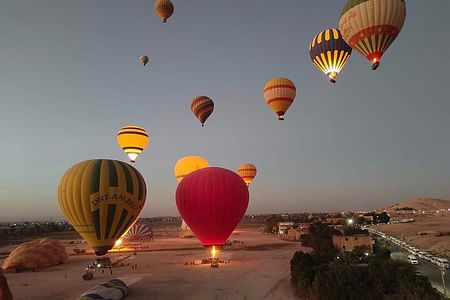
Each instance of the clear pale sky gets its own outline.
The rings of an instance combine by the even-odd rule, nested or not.
[[[59,179],[70,166],[85,159],[97,158],[128,159],[116,143],[116,133],[123,125],[134,124],[144,126],[150,134],[150,145],[138,159],[136,166],[146,178],[148,194],[143,216],[178,215],[174,196],[177,185],[172,168],[179,157],[186,155],[202,155],[213,165],[234,169],[242,162],[253,162],[259,171],[250,190],[251,195],[248,213],[357,210],[375,208],[414,197],[426,196],[450,199],[450,0],[407,1],[407,19],[400,35],[384,56],[379,69],[372,72],[369,63],[355,51],[334,86],[311,64],[307,47],[313,36],[326,27],[338,26],[338,18],[345,1],[253,0],[174,0],[175,12],[166,25],[153,12],[153,1],[82,0],[74,1],[44,0],[1,0],[0,16],[0,130],[2,144],[0,148],[0,221],[29,219],[61,216],[56,196]],[[277,76],[286,76],[297,84],[297,98],[286,115],[286,121],[280,123],[263,101],[262,89],[266,81]],[[203,129],[190,111],[191,98],[200,95],[210,96],[215,102],[215,110]],[[140,54],[148,54],[150,62],[145,68],[137,62]]]

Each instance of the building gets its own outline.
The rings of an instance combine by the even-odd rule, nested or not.
[[[284,239],[292,241],[299,241],[301,236],[302,235],[307,234],[309,231],[309,223],[301,223],[297,224],[296,228],[291,228],[287,229],[287,233],[284,237]]]
[[[294,222],[278,222],[277,227],[277,231],[276,231],[278,235],[282,235],[283,236],[287,235],[288,231],[288,230],[293,228],[295,224]]]
[[[333,235],[333,243],[336,248],[344,252],[352,252],[355,247],[360,246],[364,246],[368,248],[371,253],[373,250],[373,246],[375,242],[368,234],[356,234],[354,235]]]

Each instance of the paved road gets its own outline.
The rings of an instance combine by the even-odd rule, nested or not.
[[[419,264],[415,265],[420,273],[428,278],[434,288],[438,289],[442,293],[444,293],[442,282],[441,271],[436,265],[429,262],[416,256],[418,258]],[[390,245],[391,254],[391,258],[400,260],[407,261],[407,256],[411,254],[407,251],[394,244],[389,241]],[[448,275],[444,276],[447,295],[448,298],[450,295],[450,270],[446,270],[447,274]]]

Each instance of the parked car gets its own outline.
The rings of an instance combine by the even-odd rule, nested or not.
[[[408,255],[408,257],[407,258],[409,263],[412,264],[418,264],[418,259],[413,255]]]
[[[436,261],[436,263],[439,267],[447,269],[448,267],[449,269],[449,263],[447,258],[437,258]]]

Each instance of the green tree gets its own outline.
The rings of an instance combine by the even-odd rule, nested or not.
[[[371,251],[370,250],[368,246],[363,245],[359,246],[354,247],[351,253],[351,260],[357,263],[363,263],[368,262],[368,256]]]
[[[277,224],[281,219],[280,217],[277,217],[273,215],[266,219],[265,223],[265,227],[264,232],[267,233],[275,233]]]
[[[389,248],[389,246],[390,246],[388,241],[384,239],[376,239],[373,247],[373,251],[375,256],[380,259],[390,259],[391,252]]]
[[[319,222],[315,222],[310,225],[309,231],[305,240],[307,246],[312,248],[316,254],[323,255],[328,255],[335,256],[337,253],[337,251],[333,244],[332,237],[334,230],[327,225],[323,223]]]
[[[312,256],[310,254],[300,251],[296,251],[290,262],[291,266],[291,280],[296,286],[299,291],[305,291],[311,289],[314,278],[314,272],[315,274],[314,267],[315,263]]]
[[[378,219],[380,223],[388,223],[390,219],[390,217],[386,212],[382,212],[382,213],[378,215]]]

